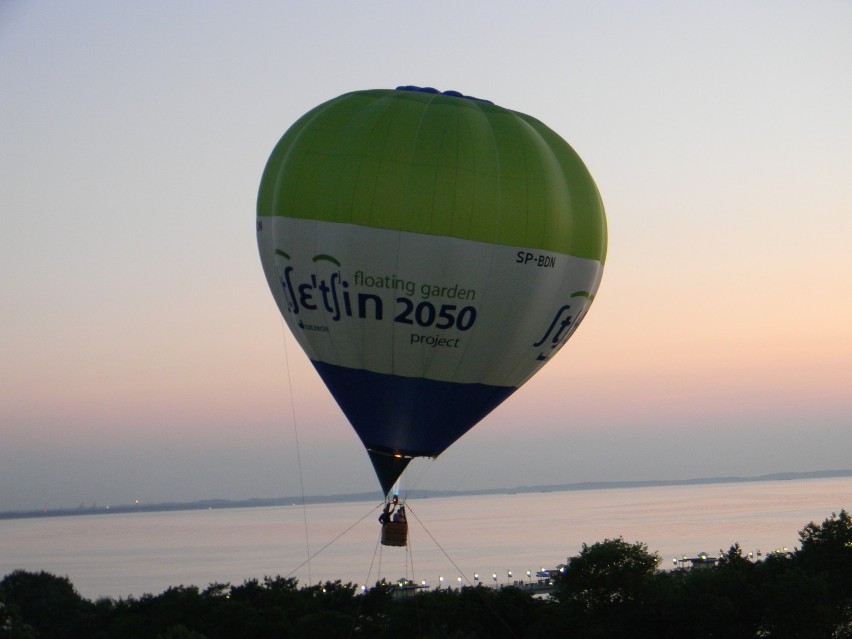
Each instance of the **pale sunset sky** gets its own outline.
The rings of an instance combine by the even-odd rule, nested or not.
[[[0,511],[124,503],[290,496],[305,494],[380,492],[366,453],[281,320],[261,271],[255,239],[255,203],[261,172],[278,137],[305,111],[346,91],[414,84],[479,96],[542,120],[578,150],[598,184],[608,213],[609,251],[600,292],[585,322],[555,360],[436,461],[416,467],[418,489],[466,489],[597,481],[674,479],[852,468],[852,4],[847,0],[681,2],[574,1],[302,2],[78,2],[1,0],[0,19]]]

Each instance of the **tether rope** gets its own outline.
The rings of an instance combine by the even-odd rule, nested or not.
[[[459,574],[469,586],[473,587],[474,593],[478,590],[461,569],[423,523],[411,509],[409,505],[409,510],[414,517],[423,529],[451,564],[455,567]],[[491,604],[486,597],[480,597],[480,601],[488,608],[490,612],[510,633],[513,637],[520,637],[509,624]]]
[[[305,537],[307,571],[308,575],[308,584],[312,583],[311,574],[310,561],[311,557],[308,524],[303,474],[295,406],[295,397],[293,392],[292,377],[290,369],[288,348],[287,347],[287,330],[286,325],[282,320],[282,328],[287,379],[290,399],[291,415],[294,432],[300,488]]]
[[[376,559],[377,555],[379,556],[379,566],[377,570],[377,577],[381,570],[381,561],[380,542],[380,538],[377,538],[372,559],[370,564],[366,578],[364,582],[364,586],[368,588],[368,586]]]
[[[460,576],[462,576],[469,585],[474,586],[473,585],[461,569],[443,547],[432,534],[422,521],[408,505],[408,510],[412,515],[437,547],[455,568]]]
[[[285,577],[289,577],[316,557],[338,540],[358,525],[365,519],[376,511],[382,504],[373,507],[359,519],[331,540],[310,556],[303,562],[291,570]]]

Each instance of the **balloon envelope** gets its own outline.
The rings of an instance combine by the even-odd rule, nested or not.
[[[412,456],[437,456],[530,378],[563,346],[586,314],[600,282],[606,251],[606,221],[600,195],[585,165],[566,142],[536,119],[480,100],[405,87],[398,90],[369,90],[345,94],[313,109],[288,129],[273,151],[261,179],[257,210],[257,236],[262,266],[280,312],[370,454],[383,490],[387,493]]]

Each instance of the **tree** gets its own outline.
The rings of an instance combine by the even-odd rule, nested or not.
[[[852,608],[852,516],[845,510],[841,510],[839,515],[833,513],[819,525],[811,521],[798,533],[802,548],[796,552],[795,559],[809,573],[823,576],[832,595],[832,601],[839,610]]]
[[[852,592],[852,543],[852,518],[846,510],[841,510],[839,515],[832,513],[830,518],[825,519],[820,525],[810,521],[799,533],[801,548],[796,554],[797,558],[805,565],[813,569],[817,569],[834,577],[845,577],[846,592]],[[838,586],[844,585],[838,582]]]
[[[751,571],[755,565],[751,561],[744,556],[739,543],[734,543],[725,554],[721,556],[718,564],[720,568],[724,568],[729,570],[744,571]]]
[[[650,597],[651,586],[659,559],[656,553],[649,553],[646,545],[640,542],[629,543],[620,537],[616,539],[607,539],[590,546],[584,543],[578,556],[572,557],[557,578],[557,589],[555,596],[564,609],[565,614],[576,621],[577,636],[592,637],[623,636],[627,633],[635,636],[636,625],[647,626],[643,605]]]
[[[841,510],[839,514],[833,513],[820,524],[811,521],[799,533],[801,548],[794,554],[794,561],[815,585],[813,590],[819,590],[819,604],[824,610],[820,620],[833,629],[833,635],[840,636],[850,633],[852,604],[852,518],[846,510]]]
[[[164,633],[157,635],[157,639],[206,639],[205,635],[189,629],[182,625],[170,626]]]
[[[658,615],[667,619],[670,637],[755,637],[761,623],[764,604],[755,576],[757,566],[742,555],[740,544],[734,544],[721,558],[715,568],[671,571],[668,575],[668,585],[661,576],[656,580],[655,591],[659,596],[668,587],[667,597],[657,605]]]
[[[2,593],[0,593],[0,639],[36,639],[35,631],[27,624],[22,619],[20,613],[15,606],[9,606],[3,600]]]
[[[656,553],[649,553],[646,545],[639,542],[630,544],[620,537],[616,539],[607,539],[590,546],[584,543],[578,556],[569,558],[567,565],[557,578],[557,599],[561,601],[569,601],[581,602],[587,609],[631,600],[635,597],[638,588],[644,585],[654,573],[660,560]]]
[[[0,581],[0,599],[16,609],[25,623],[32,627],[40,638],[47,639],[72,639],[85,636],[92,636],[92,618],[93,604],[80,596],[67,577],[58,577],[43,571],[36,573],[19,570],[15,570]]]

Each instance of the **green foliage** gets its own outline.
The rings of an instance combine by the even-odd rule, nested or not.
[[[16,606],[6,603],[3,598],[1,591],[0,593],[0,639],[35,639],[36,635],[32,627],[25,623],[22,618],[20,612]]]
[[[621,537],[583,546],[577,556],[569,558],[552,599],[537,599],[517,588],[491,589],[483,586],[421,592],[410,597],[396,598],[392,585],[381,582],[361,595],[352,584],[335,581],[300,588],[296,579],[280,577],[247,580],[239,585],[215,583],[202,590],[193,586],[174,586],[160,594],[117,600],[105,598],[92,603],[80,597],[66,577],[15,570],[0,581],[0,639],[71,638],[120,639],[261,639],[366,637],[380,639],[412,635],[426,639],[523,638],[552,637],[586,639],[618,637],[665,639],[753,638],[792,639],[852,639],[852,523],[845,509],[819,524],[811,522],[799,532],[801,547],[793,552],[773,554],[755,563],[744,556],[738,544],[731,546],[714,569],[658,571],[658,558],[641,543],[627,543]]]
[[[157,635],[157,639],[206,639],[204,635],[198,632],[189,629],[182,625],[175,625],[177,626],[172,626],[163,633]]]
[[[638,542],[631,544],[620,538],[603,540],[590,546],[584,543],[579,555],[569,559],[566,567],[557,580],[559,587],[557,597],[560,601],[578,604],[580,608],[588,610],[609,607],[614,604],[622,604],[635,598],[654,573],[659,562],[658,555],[649,553],[646,545]]]
[[[797,557],[810,571],[824,574],[835,590],[847,593],[852,592],[852,516],[845,510],[841,510],[840,514],[832,513],[830,518],[825,519],[821,524],[809,523],[798,533],[802,549],[796,553]]]
[[[588,545],[584,543],[578,556],[568,559],[567,565],[557,578],[558,589],[555,596],[569,618],[576,620],[573,625],[578,637],[604,637],[628,633],[642,623],[650,598],[650,586],[660,558],[654,553],[649,553],[646,545],[640,542],[629,543],[620,537]]]
[[[838,516],[835,512],[820,525],[810,522],[799,533],[799,538],[802,545],[802,551],[812,550],[819,547],[841,552],[852,548],[852,518],[844,508]]]
[[[79,637],[92,636],[93,630],[92,621],[93,604],[83,599],[76,591],[67,577],[58,577],[43,571],[36,573],[16,570],[5,577],[0,584],[0,600],[4,601],[18,612],[23,620],[43,639],[75,639]]]
[[[728,551],[719,559],[719,566],[731,570],[741,571],[744,570],[750,570],[753,565],[751,561],[743,555],[742,550],[738,542],[730,547]]]

